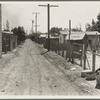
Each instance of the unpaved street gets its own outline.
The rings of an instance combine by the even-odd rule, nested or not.
[[[61,62],[63,62],[56,58],[58,54],[52,55],[51,59],[49,53],[48,53],[44,51],[47,51],[40,48],[42,47],[37,44],[28,39],[27,39],[24,44],[19,46],[16,51],[13,52],[9,54],[7,59],[7,53],[5,58],[5,54],[4,56],[2,60],[1,59],[0,72],[0,95],[66,95],[79,95],[77,96],[84,95],[93,95],[100,94],[100,91],[96,90],[95,88],[91,86],[89,88],[88,84],[85,86],[81,84],[82,85],[78,85],[78,83],[82,81],[80,77],[77,81],[69,80],[69,77],[72,75],[67,76],[67,75],[71,71],[69,71],[68,72],[66,68],[67,74],[63,71],[64,70],[59,67],[63,68],[65,65],[67,69],[67,67],[68,66],[64,63],[60,66]],[[53,62],[56,60],[57,62]],[[57,63],[58,61],[60,63]],[[68,68],[69,70],[69,66]],[[58,57],[59,59],[59,56]]]

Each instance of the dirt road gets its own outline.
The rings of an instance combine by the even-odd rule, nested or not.
[[[78,76],[73,74],[73,75],[70,73],[75,73],[74,71],[69,68],[71,68],[70,63],[68,66],[68,63],[62,58],[58,56],[54,53],[46,52],[45,51],[42,47],[28,39],[27,39],[24,44],[18,47],[17,50],[11,53],[9,53],[5,55],[3,55],[3,57],[1,61],[0,70],[0,95],[55,95],[65,95],[63,96],[71,95],[75,95],[79,96],[84,95],[99,95],[100,93],[100,91],[97,90],[93,87],[88,85],[88,83],[83,82],[80,76],[78,74]],[[75,67],[79,69],[81,68],[77,67]],[[78,79],[76,78],[79,77]],[[76,79],[78,80],[75,80]]]

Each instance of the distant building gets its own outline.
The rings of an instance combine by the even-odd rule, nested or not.
[[[45,43],[47,34],[46,33],[42,33],[41,35],[40,33],[39,40],[39,44],[44,44]]]
[[[70,38],[70,43],[69,40],[69,33],[66,37],[65,39],[66,47],[66,52],[67,50],[66,54],[68,58],[69,56],[69,50],[71,54],[71,57],[73,54],[73,57],[78,57],[80,56],[72,53],[75,52],[79,52],[83,50],[83,43],[85,45],[85,49],[87,49],[88,45],[88,41],[87,36],[84,32],[75,31],[71,31]],[[82,44],[82,45],[81,46],[81,44]]]
[[[68,30],[62,30],[64,31],[60,31],[59,39],[59,43],[63,44],[65,41],[66,36],[70,33],[69,32]]]
[[[90,50],[95,49],[100,46],[100,33],[96,31],[84,32],[80,32],[74,31],[76,32],[72,31],[70,37],[71,44],[72,43],[76,42],[75,43],[85,44],[87,48],[88,46],[88,49],[92,49]],[[68,34],[65,39],[66,42],[68,42],[69,38],[69,34]]]
[[[40,34],[39,38],[46,38],[47,34]]]
[[[88,47],[88,39],[87,35],[83,32],[76,31],[72,31],[70,35],[70,40],[71,44],[76,43],[81,44],[85,44],[86,48]],[[68,34],[65,39],[65,42],[68,43],[69,43],[69,34]],[[77,49],[78,49],[78,48],[77,47]]]

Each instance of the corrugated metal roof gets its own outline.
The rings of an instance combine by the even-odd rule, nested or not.
[[[42,34],[38,37],[46,37],[47,35],[46,34]]]
[[[100,33],[97,31],[88,31],[84,33],[88,34],[86,35],[97,35],[95,34],[100,35]]]
[[[4,31],[1,33],[12,34],[14,33],[9,31]]]
[[[82,40],[84,38],[85,34],[84,32],[71,32],[70,39],[71,40]],[[69,34],[68,34],[65,39],[65,40],[69,40]]]
[[[70,34],[69,33],[69,31],[67,29],[66,31],[64,30],[59,32],[64,35]]]
[[[52,39],[56,39],[60,37],[56,36],[51,36],[50,34],[50,38]],[[48,36],[45,37],[48,38]]]

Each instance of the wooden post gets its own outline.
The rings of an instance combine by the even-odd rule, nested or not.
[[[33,25],[34,21],[32,19],[32,35],[33,33]]]
[[[71,29],[71,20],[69,20],[69,61],[71,61],[71,45],[70,41]]]
[[[7,42],[5,40],[5,53],[7,53]]]
[[[58,55],[60,55],[60,44],[58,42]]]
[[[17,36],[15,34],[15,44],[17,48]]]
[[[54,42],[54,48],[56,54],[57,52],[57,42]]]
[[[96,52],[97,51],[93,50],[92,59],[92,72],[95,72],[95,63],[96,55],[95,54]]]
[[[97,38],[97,34],[96,32],[95,43],[95,50],[97,50],[97,41],[98,43]]]
[[[0,58],[2,58],[2,18],[1,7],[1,3],[0,5]]]
[[[47,9],[48,17],[48,51],[50,51],[50,35],[49,37],[50,33],[49,30],[50,32],[50,5],[48,3],[47,7],[48,11]]]
[[[82,63],[83,55],[81,50],[80,54],[81,53],[80,65],[82,68]]]
[[[66,61],[68,57],[67,58],[68,51],[68,47],[67,49],[68,43],[66,43]]]
[[[83,56],[83,44],[82,46],[82,50],[80,52],[81,54],[80,65],[82,67],[83,62],[82,64]]]
[[[10,51],[14,50],[13,49],[12,39],[13,37],[14,36],[10,35]]]
[[[84,58],[84,64],[83,68],[85,71],[86,67],[86,46],[84,44],[83,48],[83,52]]]
[[[64,57],[64,42],[62,45],[62,57]]]
[[[72,52],[71,56],[72,60],[71,62],[74,63],[74,57],[73,53],[74,49],[74,44],[72,44]]]

